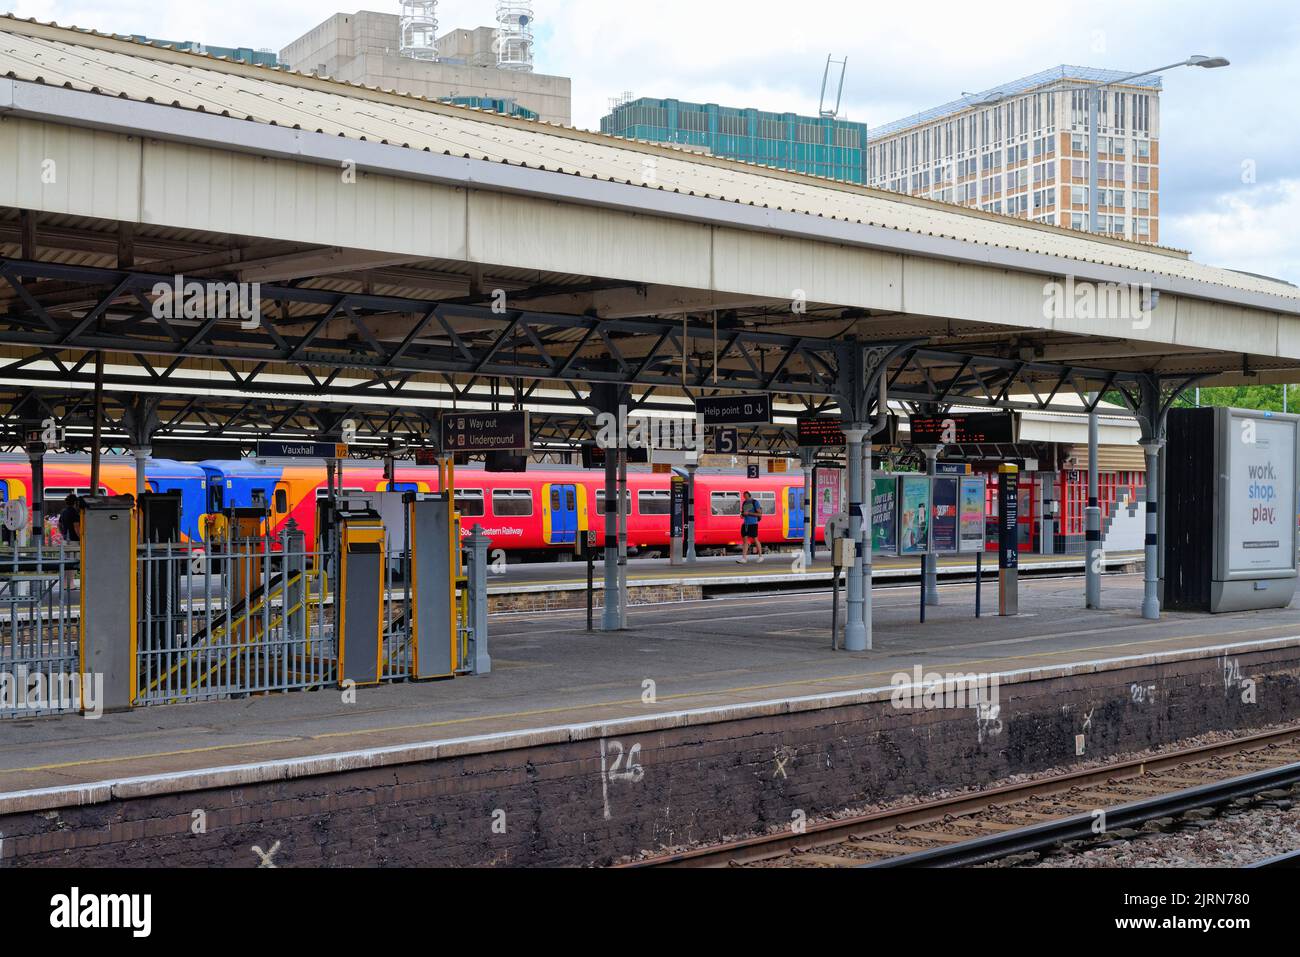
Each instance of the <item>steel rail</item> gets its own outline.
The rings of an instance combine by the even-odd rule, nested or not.
[[[938,868],[971,866],[1019,854],[1047,849],[1066,841],[1094,837],[1097,819],[1094,813],[1084,813],[1030,827],[860,865],[865,868],[928,867]],[[1290,764],[1138,801],[1104,810],[1105,831],[1135,827],[1154,819],[1228,802],[1236,798],[1251,796],[1263,790],[1300,783],[1300,761]]]
[[[897,826],[909,826],[941,821],[946,817],[964,815],[999,805],[1066,791],[1070,788],[1132,777],[1229,754],[1261,749],[1273,744],[1300,737],[1300,724],[1290,727],[1095,768],[1069,772],[1041,779],[880,811],[841,820],[810,824],[804,833],[780,832],[628,862],[618,867],[707,867],[746,863],[779,856],[792,851],[839,843],[855,836],[883,833]]]

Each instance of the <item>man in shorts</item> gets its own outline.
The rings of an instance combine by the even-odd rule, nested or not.
[[[742,543],[742,551],[741,556],[737,561],[742,564],[747,563],[749,551],[752,547],[756,553],[758,562],[762,562],[764,555],[763,547],[759,539],[759,524],[762,514],[762,510],[758,501],[746,490],[742,495],[742,503],[741,507],[742,525],[741,533]]]

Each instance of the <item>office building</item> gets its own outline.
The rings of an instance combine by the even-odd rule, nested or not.
[[[867,179],[867,125],[825,116],[807,116],[680,101],[626,97],[612,102],[610,114],[601,119],[601,132],[627,138],[666,143],[707,152],[713,155],[855,183],[864,184]]]
[[[870,186],[1076,229],[1088,229],[1088,87],[1122,79],[1128,72],[1063,65],[952,101],[941,106],[871,129]],[[1149,76],[1103,90],[1098,125],[1098,191],[1100,232],[1140,242],[1159,242],[1159,76]]]

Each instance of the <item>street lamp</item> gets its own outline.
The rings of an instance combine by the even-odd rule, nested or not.
[[[1088,182],[1088,230],[1093,233],[1098,232],[1099,219],[1097,189],[1099,156],[1098,151],[1098,116],[1101,93],[1108,87],[1126,83],[1131,80],[1184,66],[1211,68],[1228,66],[1230,61],[1220,56],[1212,57],[1193,55],[1185,60],[1162,67],[1131,74],[1113,81],[1088,87],[1089,171]]]

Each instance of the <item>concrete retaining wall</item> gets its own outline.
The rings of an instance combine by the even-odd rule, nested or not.
[[[1205,651],[1126,659],[1004,676],[998,711],[895,708],[889,688],[489,736],[47,791],[0,795],[0,865],[149,866],[257,866],[272,847],[276,866],[383,865],[601,865],[635,852],[723,837],[863,803],[1072,763],[1080,740],[1088,758],[1144,748],[1212,730],[1261,726],[1300,717],[1300,646],[1288,639]]]

